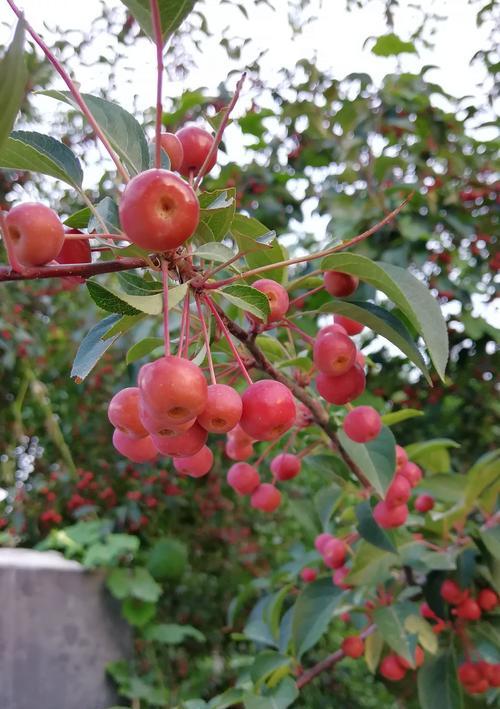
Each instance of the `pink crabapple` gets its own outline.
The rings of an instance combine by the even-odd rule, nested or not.
[[[64,228],[56,212],[43,204],[31,202],[25,202],[14,207],[5,215],[5,237],[9,246],[9,250],[21,266],[28,267],[41,266],[57,258],[64,244]]]
[[[251,495],[251,506],[256,509],[266,512],[272,512],[279,507],[281,500],[281,493],[275,486],[269,483],[261,483]]]
[[[348,412],[343,423],[343,428],[346,435],[352,440],[358,443],[365,443],[374,439],[379,435],[382,428],[382,421],[378,412],[372,406],[359,406]]]
[[[331,295],[335,297],[346,297],[354,293],[359,284],[359,280],[357,277],[337,271],[324,271],[324,282],[325,290]]]
[[[158,454],[150,435],[139,439],[132,439],[119,430],[115,429],[112,440],[114,448],[125,457],[136,463],[152,462],[157,458]]]
[[[269,441],[279,438],[294,424],[296,415],[296,406],[290,390],[284,385],[274,380],[265,379],[256,382],[247,387],[242,397],[243,409],[240,425],[244,432],[256,440]]]
[[[201,169],[214,143],[214,138],[209,132],[195,125],[188,125],[177,131],[175,135],[182,145],[183,153],[183,160],[179,171],[186,177],[190,177],[190,175],[197,175]],[[216,151],[205,169],[204,174],[210,172],[215,165],[217,160],[217,154]]]
[[[286,453],[282,453],[274,457],[270,465],[271,471],[277,480],[282,481],[286,481],[294,478],[299,474],[301,467],[301,461],[299,457],[293,454]]]

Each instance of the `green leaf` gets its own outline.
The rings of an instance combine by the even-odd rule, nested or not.
[[[289,667],[291,663],[291,657],[273,651],[267,650],[258,654],[255,659],[253,664],[250,668],[250,677],[253,683],[257,685],[262,682],[265,682],[267,678],[277,670],[283,667]]]
[[[136,174],[149,168],[149,154],[147,142],[143,129],[134,117],[119,105],[96,96],[88,94],[81,94],[94,118],[117,154],[124,162],[131,174]],[[80,110],[69,91],[46,90],[38,93],[64,102]]]
[[[148,280],[144,277],[139,276],[133,273],[124,271],[117,274],[118,279],[124,292],[130,295],[135,295],[144,296],[162,292],[162,283],[159,281],[154,279]]]
[[[143,320],[145,316],[143,313],[132,315],[125,315],[121,316],[119,320],[104,334],[103,339],[106,340],[116,335],[121,335],[123,334],[132,328],[142,320]]]
[[[139,549],[139,541],[135,536],[124,534],[109,534],[104,541],[93,544],[87,549],[83,559],[83,565],[88,567],[103,566],[107,566],[126,554],[133,554]]]
[[[156,614],[156,603],[149,602],[145,602],[135,598],[126,598],[122,605],[122,613],[126,620],[132,625],[136,627],[142,627],[148,623]]]
[[[155,350],[163,346],[164,342],[163,338],[155,337],[146,337],[133,345],[128,351],[126,355],[126,363],[130,364],[148,355]]]
[[[342,493],[343,492],[340,486],[335,483],[327,487],[321,488],[314,496],[314,504],[322,526],[322,530],[326,530],[330,520],[341,499]]]
[[[391,426],[404,421],[417,417],[424,416],[424,412],[420,410],[410,408],[408,409],[402,409],[398,411],[391,412],[382,416],[382,422],[387,426]]]
[[[169,38],[179,27],[192,10],[197,0],[158,0],[160,19],[163,40],[164,44]],[[150,38],[154,40],[153,26],[149,0],[121,0],[135,18],[143,30]]]
[[[217,242],[210,242],[202,245],[193,252],[193,255],[206,260],[223,263],[231,259],[235,254],[233,250],[226,246]]]
[[[411,613],[412,606],[401,603],[394,603],[389,606],[380,607],[374,610],[373,618],[378,630],[382,635],[385,641],[396,653],[404,658],[414,667],[414,662],[416,642],[416,635],[408,633],[405,627],[405,620]]]
[[[80,382],[84,380],[101,357],[118,338],[120,334],[114,336],[105,340],[103,338],[112,325],[116,324],[120,320],[120,316],[116,314],[105,318],[94,326],[87,334],[81,342],[74,360],[70,376]]]
[[[427,366],[410,333],[404,323],[389,311],[377,305],[368,302],[333,300],[320,308],[321,312],[332,312],[349,317],[369,327],[372,331],[385,338],[400,349],[422,372],[430,384],[431,382]]]
[[[124,293],[116,293],[106,288],[96,281],[89,279],[86,282],[87,288],[94,302],[101,308],[109,312],[118,313],[125,315],[136,315],[142,312],[151,315],[158,315],[162,313],[163,309],[163,297],[161,293],[157,293],[143,296],[131,295]],[[169,310],[175,307],[184,297],[188,288],[188,284],[181,284],[169,290]]]
[[[437,652],[439,644],[437,636],[433,631],[431,624],[429,622],[419,615],[409,615],[405,621],[405,628],[409,632],[417,635],[418,641],[424,649],[433,654]]]
[[[210,229],[216,241],[221,241],[228,234],[235,212],[235,188],[231,188],[212,192],[207,192],[201,193],[199,197],[200,205],[200,221],[207,225]]]
[[[84,207],[71,215],[63,222],[67,227],[74,229],[83,229],[87,227],[89,220],[91,216],[91,211],[88,207]]]
[[[117,295],[100,284],[96,281],[89,279],[86,282],[87,288],[91,297],[98,306],[105,311],[127,315],[136,315],[140,312],[137,308],[133,307],[123,300]]]
[[[293,607],[292,622],[292,640],[295,650],[295,654],[298,660],[309,649],[314,646],[326,631],[332,619],[333,613],[342,595],[340,590],[332,584],[331,578],[327,577],[316,581],[307,585],[300,593]]]
[[[104,223],[106,228],[106,233],[115,234],[120,234],[121,232],[118,209],[117,205],[110,197],[106,196],[100,202],[95,205],[95,209]],[[92,215],[88,224],[88,228],[89,232],[95,231],[99,234],[102,230],[102,225],[96,217],[95,215]]]
[[[300,499],[288,499],[287,504],[292,513],[295,518],[303,528],[310,536],[314,537],[319,531],[317,527],[317,519],[314,507],[310,500]]]
[[[28,78],[28,73],[24,53],[25,31],[25,20],[21,17],[18,21],[12,42],[6,51],[0,63],[0,104],[2,108],[0,116],[0,150],[8,137],[24,99]]]
[[[120,600],[124,599],[130,595],[130,573],[129,569],[123,568],[114,568],[109,573],[106,580],[106,585],[114,597]]]
[[[175,538],[168,537],[164,537],[157,540],[148,552],[147,563],[147,567],[155,579],[163,582],[168,581],[175,581],[179,580],[186,568],[188,557],[188,552],[185,544]]]
[[[422,282],[417,279],[407,270],[391,264],[380,262],[374,262],[366,257],[350,253],[339,253],[327,257],[322,261],[321,268],[325,270],[337,270],[354,275],[386,294],[389,299],[402,311],[419,334],[423,337],[434,365],[439,376],[444,379],[446,365],[448,358],[448,340],[446,324],[439,305]]]
[[[273,361],[279,360],[290,355],[285,348],[277,339],[263,334],[261,334],[256,336],[256,343],[266,356]]]
[[[147,640],[151,641],[155,641],[163,644],[176,645],[183,643],[187,637],[201,642],[205,641],[205,635],[191,625],[167,624],[155,624],[145,630],[144,635]]]
[[[495,527],[497,528],[493,528],[480,531],[479,534],[482,541],[490,553],[495,559],[500,560],[500,527]]]
[[[278,686],[272,689],[268,690],[261,696],[252,695],[248,694],[244,696],[244,703],[245,709],[286,709],[291,706],[298,696],[298,690],[295,682],[289,676],[282,680]]]
[[[500,450],[493,450],[480,457],[469,471],[466,480],[466,486],[464,492],[465,503],[469,507],[474,504],[483,493],[500,478]]]
[[[456,662],[452,648],[444,651],[435,657],[427,660],[418,673],[418,696],[421,709],[427,709],[463,709],[463,696],[458,682]]]
[[[214,697],[210,700],[209,704],[205,705],[208,709],[227,709],[235,705],[240,705],[243,700],[244,694],[244,690],[237,688],[230,688],[221,694]],[[189,702],[184,705],[188,709]]]
[[[360,469],[378,494],[383,497],[393,478],[396,464],[395,455],[395,439],[390,429],[384,426],[377,438],[365,444],[354,443],[341,429],[337,433],[340,444]]]
[[[375,586],[376,584],[385,582],[390,576],[390,570],[393,565],[400,564],[400,558],[396,555],[382,550],[365,541],[361,541],[357,547],[356,552],[351,570],[346,579],[346,584],[357,586]]]
[[[412,42],[401,40],[398,36],[393,33],[389,33],[378,37],[375,44],[372,49],[372,53],[378,56],[386,57],[394,55],[396,56],[405,53],[416,53],[416,48]]]
[[[215,291],[226,299],[244,311],[249,312],[266,322],[270,312],[269,300],[266,295],[260,291],[250,286],[237,284],[239,285],[229,285],[222,289]]]
[[[130,587],[130,595],[138,599],[149,602],[156,602],[162,594],[162,588],[154,579],[148,570],[142,567],[137,567],[132,570],[132,575]]]
[[[65,144],[49,136],[37,132],[19,131],[13,131],[0,148],[0,167],[7,169],[25,170],[51,176],[65,182],[77,190],[81,188],[83,173],[79,160]]]
[[[374,546],[393,553],[398,553],[390,537],[376,522],[373,517],[372,511],[369,502],[365,501],[357,505],[355,512],[358,523],[357,529],[359,533],[363,538]]]
[[[375,631],[365,639],[365,645],[364,658],[369,669],[372,674],[376,672],[380,659],[384,643],[382,635],[377,631]]]

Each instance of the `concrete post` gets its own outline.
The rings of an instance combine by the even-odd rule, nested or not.
[[[119,610],[105,591],[101,574],[87,572],[79,563],[67,560],[55,552],[39,552],[27,549],[0,549],[0,709],[104,709],[118,703],[113,689],[105,675],[105,666],[108,662],[122,658],[129,653],[131,642],[128,626],[120,617]]]

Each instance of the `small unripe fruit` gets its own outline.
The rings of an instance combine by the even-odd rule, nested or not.
[[[398,474],[402,475],[408,479],[412,487],[416,487],[422,478],[422,472],[418,465],[412,462],[408,461],[401,466],[398,470]]]
[[[320,396],[330,403],[337,405],[343,405],[356,399],[364,392],[366,381],[364,370],[358,364],[354,364],[345,374],[333,377],[320,372],[316,378],[316,387]]]
[[[326,543],[322,553],[325,564],[332,569],[336,569],[344,566],[347,550],[346,544],[341,539],[333,538]]]
[[[448,579],[442,583],[440,590],[440,594],[443,600],[449,604],[453,605],[457,605],[466,600],[469,594],[468,590],[463,590],[455,581]]]
[[[453,613],[458,617],[471,621],[479,620],[481,616],[481,608],[475,600],[471,598],[467,598],[457,605]]]
[[[247,495],[252,493],[260,486],[260,477],[258,472],[255,467],[243,462],[239,462],[230,467],[227,474],[227,482],[239,495]]]
[[[265,512],[273,512],[280,505],[281,499],[281,493],[274,485],[267,483],[263,483],[258,486],[251,496],[251,506]]]
[[[352,294],[357,288],[359,284],[359,279],[356,277],[336,271],[326,271],[324,274],[324,285],[327,292],[335,297],[346,297]]]
[[[317,571],[314,569],[310,567],[306,567],[301,570],[300,575],[301,579],[306,583],[310,583],[316,580],[317,576]]]
[[[398,474],[395,477],[387,490],[385,498],[385,502],[388,508],[398,507],[406,504],[411,495],[411,485],[407,478]]]
[[[190,174],[197,175],[204,163],[214,143],[214,139],[212,135],[205,130],[195,125],[188,125],[177,131],[175,135],[181,143],[183,150],[183,160],[179,171],[185,176],[189,178]],[[205,169],[203,174],[207,174],[215,165],[217,158],[217,153],[216,151]]]
[[[349,636],[344,639],[342,643],[341,648],[345,655],[351,658],[356,659],[363,655],[364,651],[364,641],[358,636]]]
[[[141,248],[158,252],[162,252],[174,249],[183,244],[196,230],[199,219],[199,206],[198,199],[192,187],[173,172],[161,169],[150,169],[138,174],[130,180],[123,193],[119,208],[120,220],[123,229],[128,238]]]
[[[334,315],[334,321],[335,323],[342,326],[346,330],[348,335],[353,336],[362,332],[365,326],[356,321],[341,315]]]
[[[239,394],[233,387],[223,384],[213,384],[208,386],[206,407],[198,417],[198,421],[203,428],[212,433],[225,433],[230,431],[239,423],[242,412],[242,401]]]
[[[286,481],[294,478],[299,474],[301,467],[301,460],[295,455],[286,453],[282,453],[275,457],[271,462],[270,469],[277,480],[282,481]]]
[[[406,522],[408,515],[408,508],[405,504],[390,508],[385,501],[382,501],[377,503],[373,511],[373,516],[378,525],[383,528],[396,528],[402,526]]]
[[[114,427],[125,434],[130,438],[142,438],[148,435],[148,432],[142,423],[139,414],[139,402],[140,392],[137,387],[130,387],[122,390],[113,396],[108,406],[108,416],[109,420]]]
[[[205,444],[198,452],[192,456],[177,458],[173,458],[173,464],[175,469],[179,474],[197,478],[208,474],[213,464],[213,453]]]
[[[243,408],[240,426],[246,434],[257,440],[275,440],[284,434],[294,424],[296,415],[296,406],[292,395],[289,389],[279,382],[272,380],[261,380],[254,383],[247,388],[242,396]]]
[[[271,322],[281,320],[287,312],[289,305],[289,297],[285,288],[277,282],[270,279],[260,279],[252,283],[252,287],[265,294],[269,302],[270,311],[267,322]],[[256,316],[250,315],[251,320],[259,320]]]
[[[115,430],[112,439],[113,445],[117,451],[130,460],[136,463],[140,463],[151,462],[157,458],[158,454],[150,435],[139,439],[132,439],[125,434],[118,430]]]
[[[494,610],[499,600],[497,594],[491,589],[483,589],[478,593],[477,601],[479,605],[482,610],[488,612]]]
[[[333,535],[326,533],[322,533],[315,537],[314,545],[317,551],[321,554],[323,554],[326,544],[330,541],[334,539]]]
[[[379,667],[380,674],[386,679],[390,681],[399,681],[404,678],[406,671],[399,663],[396,655],[389,655],[383,659]]]
[[[338,333],[329,333],[320,337],[315,341],[313,349],[313,356],[314,362],[319,371],[331,376],[338,376],[344,374],[350,370],[356,361],[356,347],[350,338],[346,334]]]
[[[41,266],[57,258],[64,244],[64,228],[56,212],[43,204],[28,202],[13,207],[5,217],[5,237],[8,242],[9,248],[21,266],[30,267]]]
[[[180,458],[193,456],[201,450],[205,444],[208,436],[207,431],[201,427],[198,423],[194,423],[193,426],[186,431],[173,436],[161,436],[153,434],[151,435],[154,444],[161,454]]]
[[[182,145],[179,139],[175,134],[166,132],[161,134],[160,139],[161,147],[169,157],[171,166],[171,170],[178,172],[181,168],[184,156],[184,153]]]
[[[379,434],[382,428],[382,421],[378,412],[372,406],[359,406],[348,413],[343,422],[343,429],[347,436],[352,440],[358,443],[366,443],[376,438]]]
[[[424,494],[417,497],[415,501],[415,508],[418,512],[425,513],[433,509],[435,504],[434,499],[431,495]]]

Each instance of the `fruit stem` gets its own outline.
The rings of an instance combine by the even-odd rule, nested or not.
[[[199,296],[195,296],[195,300],[198,314],[200,321],[204,339],[207,354],[207,358],[211,381],[212,384],[216,384],[216,378],[215,374],[214,367],[210,345],[210,340],[207,326],[200,302]]]
[[[103,238],[121,241],[129,241],[124,235],[120,235],[107,233],[96,233],[88,234],[84,233],[80,234],[76,234],[66,233],[65,236],[65,240],[79,240],[84,239]]]
[[[189,343],[189,316],[190,294],[189,289],[184,299],[182,317],[179,338],[178,353],[177,357],[181,357],[187,354]]]
[[[162,99],[163,63],[163,41],[161,25],[161,19],[159,9],[158,0],[150,0],[150,6],[152,18],[152,22],[156,48],[157,68],[157,82],[156,105],[155,140],[155,168],[161,168],[161,136],[162,114]]]
[[[322,291],[324,289],[324,285],[322,283],[321,285],[309,291],[302,295],[298,296],[292,300],[290,301],[289,306],[290,307],[294,305],[298,302],[311,296],[318,292]]]
[[[203,274],[202,284],[205,284],[207,280],[214,276],[217,273],[226,268],[233,263],[246,255],[251,252],[248,251],[244,252],[238,251],[232,258],[221,264],[209,271]]]
[[[204,300],[216,318],[217,322],[223,333],[237,361],[243,375],[249,385],[253,384],[252,380],[249,375],[241,358],[231,338],[231,336],[224,322],[220,316],[215,306],[209,297],[204,296]]]
[[[379,222],[369,229],[347,241],[325,250],[315,253],[286,260],[281,262],[269,264],[237,274],[233,277],[205,285],[205,289],[213,289],[230,284],[241,278],[245,278],[259,274],[265,271],[315,260],[346,249],[369,237],[395,218],[412,198],[415,192],[412,192],[397,208],[387,215]]]
[[[269,446],[268,445],[253,464],[254,467],[257,467],[266,457],[269,453],[277,444],[281,442],[281,438],[279,438],[272,442],[271,442]]]
[[[235,92],[230,102],[226,108],[225,112],[217,131],[212,145],[202,165],[194,182],[193,187],[196,192],[203,178],[208,165],[216,154],[220,144],[225,129],[229,120],[230,114],[237,102],[246,76],[246,72],[243,72],[239,80],[236,85]]]
[[[313,337],[309,335],[296,325],[292,322],[286,318],[283,318],[281,322],[282,322],[284,326],[300,334],[305,341],[313,346],[315,341]]]
[[[62,65],[57,59],[49,48],[25,18],[24,15],[12,0],[7,0],[8,4],[19,19],[24,19],[26,28],[37,45],[41,48],[48,60],[53,66],[67,85],[77,104],[84,115],[90,124],[94,132],[101,142],[113,161],[119,173],[124,181],[128,182],[130,178],[120,160],[93,116],[91,112],[73,81]]]
[[[170,356],[170,339],[169,324],[168,301],[168,263],[166,259],[162,258],[161,261],[162,278],[163,292],[163,320],[164,334],[165,356]]]

